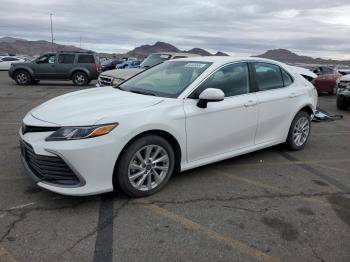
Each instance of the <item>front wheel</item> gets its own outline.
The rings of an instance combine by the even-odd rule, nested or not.
[[[30,85],[32,81],[30,74],[27,71],[23,70],[19,70],[15,72],[14,77],[15,80],[18,85]]]
[[[78,86],[82,86],[87,85],[87,84],[89,80],[87,75],[83,72],[77,72],[73,74],[72,78],[74,85]]]
[[[175,157],[173,149],[167,141],[161,137],[154,135],[148,135],[139,138],[130,144],[124,152],[120,159],[114,175],[114,186],[118,187],[127,195],[131,197],[142,197],[151,195],[160,190],[169,180],[174,170],[175,162]]]
[[[311,124],[310,115],[304,111],[300,111],[295,117],[292,122],[288,135],[286,142],[286,144],[289,149],[294,151],[302,149],[305,145],[307,141],[310,134]]]
[[[346,110],[348,107],[349,109],[350,103],[347,102],[343,97],[339,96],[337,96],[336,105],[337,103],[337,108],[341,110]]]

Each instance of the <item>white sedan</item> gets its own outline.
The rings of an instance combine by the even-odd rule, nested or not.
[[[4,56],[6,57],[1,57],[0,60],[0,70],[9,70],[11,66],[12,63],[16,63],[25,62],[25,60],[21,58],[9,56]]]
[[[86,195],[102,193],[118,189],[133,197],[147,196],[159,191],[169,180],[173,173],[186,170],[282,143],[286,144],[292,151],[304,148],[310,133],[310,121],[316,108],[317,100],[317,93],[313,85],[284,64],[269,60],[257,58],[249,58],[238,60],[231,57],[195,57],[168,61],[143,72],[123,83],[117,88],[107,87],[74,92],[53,99],[31,110],[25,117],[20,131],[22,158],[26,170],[39,186],[61,194],[74,195]]]

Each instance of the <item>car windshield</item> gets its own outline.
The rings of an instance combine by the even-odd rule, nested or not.
[[[149,68],[161,63],[165,61],[170,59],[171,57],[171,55],[167,54],[153,54],[149,56],[141,63],[140,67],[143,68]]]
[[[180,94],[200,75],[213,63],[206,62],[186,61],[173,61],[161,64],[143,72],[130,79],[119,86],[121,90],[143,94],[147,95],[151,95],[164,97],[175,98]]]

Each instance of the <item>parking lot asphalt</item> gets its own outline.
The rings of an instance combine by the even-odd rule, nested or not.
[[[282,145],[191,170],[174,176],[162,191],[151,197],[140,199],[130,199],[118,193],[87,197],[70,197],[58,195],[39,188],[25,174],[20,159],[20,151],[17,134],[23,117],[33,107],[55,96],[77,90],[70,82],[45,82],[31,86],[18,86],[8,77],[6,72],[0,72],[0,262],[7,261],[92,261],[96,262],[121,261],[312,261],[350,261],[350,112],[337,111],[334,96],[319,96],[319,106],[329,112],[344,114],[344,119],[331,122],[313,123],[311,136],[304,150],[296,152],[286,151]],[[93,84],[85,88],[94,88]]]

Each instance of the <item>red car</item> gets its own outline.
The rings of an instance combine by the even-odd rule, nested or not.
[[[337,88],[336,81],[339,77],[343,76],[333,69],[329,67],[323,67],[323,66],[317,68],[313,70],[314,73],[318,75],[319,76],[312,81],[312,82],[316,88],[318,93],[323,93],[336,94]]]

